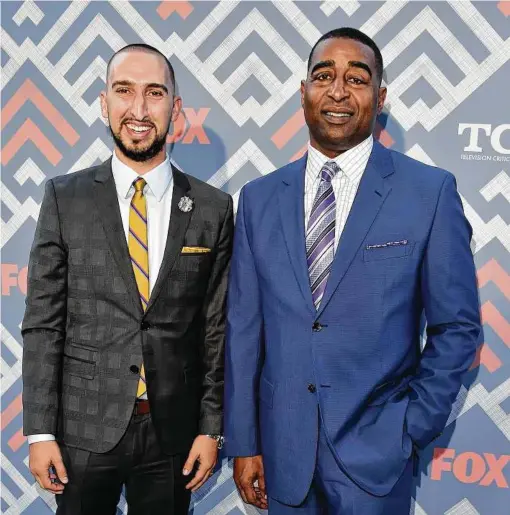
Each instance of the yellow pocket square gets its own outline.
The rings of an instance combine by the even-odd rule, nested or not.
[[[207,253],[211,252],[211,249],[203,247],[191,247],[183,246],[182,249],[181,253],[183,254],[190,253]]]

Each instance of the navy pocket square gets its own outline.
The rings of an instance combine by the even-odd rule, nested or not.
[[[407,239],[402,240],[386,242],[386,243],[367,245],[365,250],[371,250],[383,248],[393,247],[404,246],[408,244],[409,243]]]
[[[405,257],[411,255],[415,246],[413,241],[406,239],[395,241],[388,241],[384,243],[372,244],[366,245],[363,250],[363,261],[375,261]]]

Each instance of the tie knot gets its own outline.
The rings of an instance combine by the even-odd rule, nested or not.
[[[139,177],[133,182],[133,186],[134,186],[136,192],[143,192],[143,190],[146,184],[146,182],[143,178]]]
[[[338,165],[335,161],[327,161],[323,166],[321,170],[321,179],[324,181],[331,182],[335,175],[340,171],[340,167]]]

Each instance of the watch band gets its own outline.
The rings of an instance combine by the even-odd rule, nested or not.
[[[207,434],[206,436],[215,440],[216,440],[218,448],[218,449],[222,449],[222,448],[224,444],[224,437],[221,435],[217,435]]]

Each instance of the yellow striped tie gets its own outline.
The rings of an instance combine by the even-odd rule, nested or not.
[[[143,310],[146,310],[149,298],[149,269],[147,215],[146,199],[143,193],[146,182],[143,178],[138,178],[133,183],[135,191],[131,201],[129,219],[129,225],[128,246],[132,264]],[[146,395],[145,370],[142,362],[140,373],[140,378],[137,391],[137,398]]]

